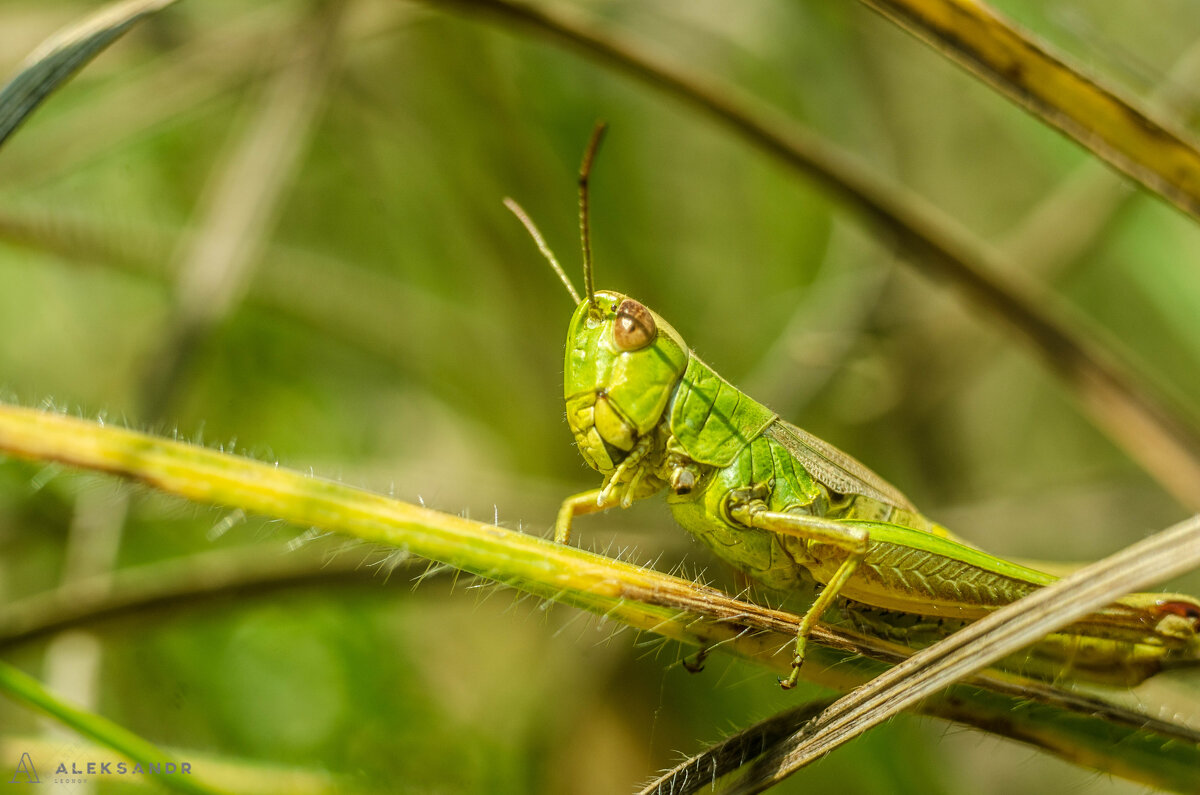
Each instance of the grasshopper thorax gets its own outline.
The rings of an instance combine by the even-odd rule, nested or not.
[[[651,433],[663,420],[675,389],[687,366],[689,352],[681,336],[666,321],[640,303],[616,292],[600,291],[578,305],[570,322],[566,346],[564,384],[568,421],[581,453],[590,466],[605,474],[613,470],[634,447],[639,438]]]

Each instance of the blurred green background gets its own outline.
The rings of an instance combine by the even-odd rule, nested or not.
[[[934,517],[981,546],[1007,556],[1088,561],[1187,515],[1081,415],[1070,396],[1004,328],[912,270],[829,199],[710,122],[649,89],[522,32],[396,0],[245,3],[191,0],[143,24],[64,87],[0,152],[0,387],[4,399],[201,441],[438,508],[546,535],[560,499],[599,482],[573,449],[561,402],[562,343],[572,303],[500,199],[518,198],[578,281],[575,169],[594,119],[612,125],[593,178],[593,234],[598,286],[631,293],[669,319],[702,357],[751,395],[869,464]],[[171,500],[107,478],[5,460],[0,465],[0,597],[7,606],[80,576],[193,555],[302,556],[335,563],[326,581],[197,600],[3,648],[5,657],[144,736],[192,755],[328,772],[349,792],[619,793],[725,733],[817,693],[780,693],[771,673],[714,656],[701,676],[682,671],[679,650],[580,614],[437,573],[413,585],[426,566],[288,526]],[[621,38],[632,37],[696,72],[718,76],[856,153],[1022,263],[1103,328],[1193,410],[1200,390],[1200,234],[1176,211],[1124,187],[1073,146],[878,16],[851,2],[570,3]],[[1144,792],[982,735],[907,716],[881,728],[781,786],[779,792]],[[1182,86],[1181,124],[1200,104],[1197,79],[1170,75],[1200,35],[1191,2],[1111,2],[998,2],[1000,9],[1135,96]],[[729,576],[653,502],[578,523],[579,544],[732,583]],[[0,66],[6,75],[43,39],[98,4],[7,0],[0,7]],[[35,736],[44,724],[10,703],[0,702],[5,737]],[[1169,693],[1167,714],[1200,721],[1195,682],[1182,681]],[[366,574],[355,580],[336,575],[350,562]]]

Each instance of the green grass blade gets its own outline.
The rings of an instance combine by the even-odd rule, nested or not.
[[[66,703],[44,687],[40,682],[7,663],[0,662],[0,689],[15,700],[45,713],[84,736],[113,749],[144,768],[154,766],[165,771],[167,763],[175,765],[175,770],[180,771],[180,762],[141,737],[103,717]],[[192,775],[177,772],[154,776],[152,780],[173,791],[195,795],[216,795],[221,792],[202,783]]]

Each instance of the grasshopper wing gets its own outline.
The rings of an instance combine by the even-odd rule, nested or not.
[[[777,418],[767,430],[766,434],[782,445],[818,479],[833,491],[841,494],[865,496],[904,511],[920,515],[918,511],[900,491],[851,456],[806,431]]]

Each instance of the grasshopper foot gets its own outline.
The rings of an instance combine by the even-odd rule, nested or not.
[[[681,660],[681,664],[690,674],[697,674],[704,670],[709,651],[708,647],[701,648],[691,659],[686,657]]]
[[[793,669],[789,676],[785,678],[779,678],[778,682],[782,690],[789,690],[795,687],[798,681],[800,669],[804,659],[799,655],[793,659],[792,667]]]
[[[788,677],[779,679],[779,683],[782,689],[786,690],[790,690],[797,684],[800,671],[805,659],[805,648],[807,644],[807,637],[802,635],[797,638],[795,649],[791,665],[792,671]]]

